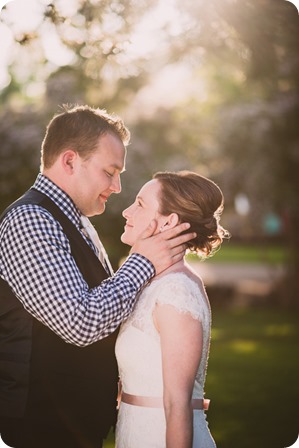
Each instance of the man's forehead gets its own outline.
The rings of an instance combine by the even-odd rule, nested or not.
[[[125,172],[126,171],[125,164],[125,163],[122,165],[120,165],[116,163],[111,163],[109,166],[114,169],[120,172],[121,173]]]

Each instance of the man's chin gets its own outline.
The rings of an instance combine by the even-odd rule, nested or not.
[[[99,215],[104,213],[106,206],[105,208],[105,204],[100,204],[100,205],[97,210],[96,214]]]
[[[105,208],[100,210],[98,209],[93,211],[92,213],[91,213],[85,215],[90,218],[91,217],[98,216],[104,213],[105,209]]]

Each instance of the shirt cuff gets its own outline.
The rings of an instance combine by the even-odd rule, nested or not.
[[[137,253],[133,253],[133,254],[129,256],[119,270],[124,275],[134,282],[138,290],[147,283],[155,274],[155,269],[153,264],[147,258],[142,255]]]

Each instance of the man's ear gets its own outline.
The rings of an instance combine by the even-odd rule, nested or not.
[[[69,149],[64,152],[63,152],[61,156],[61,160],[62,166],[65,172],[70,175],[73,174],[74,168],[76,162],[78,157],[78,153],[71,149]]]
[[[172,213],[167,217],[163,217],[163,221],[165,218],[165,222],[160,228],[160,232],[161,232],[168,229],[174,228],[179,222],[179,217],[176,213]]]

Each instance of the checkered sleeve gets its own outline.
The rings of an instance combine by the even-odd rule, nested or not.
[[[138,254],[131,255],[113,277],[105,280],[97,287],[90,289],[78,268],[72,255],[69,242],[60,225],[48,211],[36,205],[24,205],[11,210],[2,223],[0,232],[1,248],[0,269],[1,277],[6,280],[26,310],[48,327],[67,342],[80,346],[88,345],[111,334],[130,313],[134,306],[137,294],[154,274],[154,268],[150,261]]]

